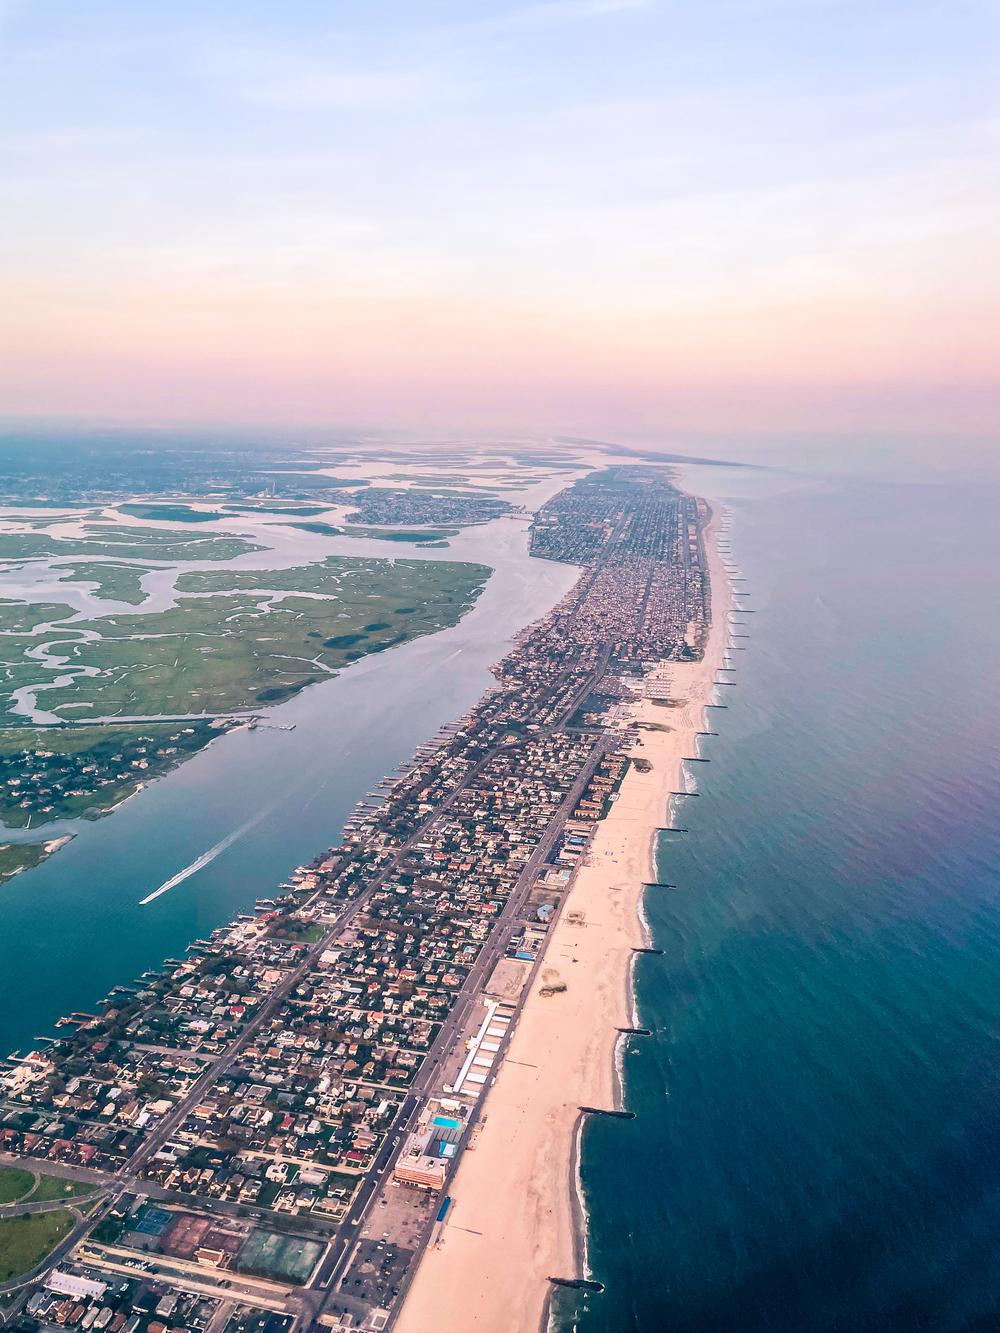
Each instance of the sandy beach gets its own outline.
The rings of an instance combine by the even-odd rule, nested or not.
[[[702,661],[669,665],[671,708],[644,699],[632,705],[642,740],[630,753],[653,765],[648,773],[631,765],[615,805],[596,833],[587,861],[580,869],[547,944],[542,968],[525,1004],[505,1061],[489,1094],[478,1142],[463,1158],[452,1187],[453,1206],[439,1242],[423,1258],[397,1324],[398,1333],[469,1333],[535,1333],[544,1317],[553,1276],[582,1277],[584,1260],[574,1215],[576,1191],[573,1165],[580,1104],[615,1109],[620,1095],[615,1065],[617,1029],[632,1025],[631,950],[647,944],[639,915],[643,882],[652,877],[656,829],[666,823],[669,792],[678,787],[683,756],[695,753],[695,733],[705,727],[704,709],[725,650],[732,590],[716,550],[719,517],[716,513],[703,539],[711,577],[712,625]],[[566,991],[542,997],[542,984],[565,983]]]

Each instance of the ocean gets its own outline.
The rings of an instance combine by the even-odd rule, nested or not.
[[[682,801],[687,835],[660,844],[660,871],[681,890],[647,897],[646,910],[661,957],[642,956],[635,976],[638,1017],[653,1035],[632,1039],[623,1057],[625,1103],[637,1118],[586,1122],[579,1171],[586,1206],[588,1267],[604,1294],[558,1293],[555,1324],[582,1333],[893,1333],[905,1330],[962,1333],[1000,1328],[1000,625],[1000,478],[955,473],[859,468],[838,473],[690,469],[688,486],[732,506],[732,550],[753,595],[733,689],[724,689],[696,777],[700,796]]]

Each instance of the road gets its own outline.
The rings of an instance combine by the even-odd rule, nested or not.
[[[0,1206],[0,1218],[23,1216],[63,1210],[91,1202],[100,1195],[101,1191],[95,1191],[90,1193],[68,1196],[58,1199],[33,1202],[16,1202]]]

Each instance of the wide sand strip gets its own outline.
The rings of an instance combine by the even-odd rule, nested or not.
[[[453,1206],[440,1240],[423,1258],[397,1324],[399,1333],[536,1333],[550,1291],[549,1276],[581,1276],[573,1213],[574,1184],[570,1171],[580,1104],[614,1108],[618,1097],[615,1063],[616,1028],[632,1025],[631,950],[646,943],[638,914],[643,882],[653,877],[657,828],[667,824],[669,792],[678,787],[683,756],[695,754],[695,733],[705,727],[704,709],[726,646],[730,585],[715,549],[717,522],[714,518],[705,538],[712,588],[712,626],[702,662],[669,665],[671,708],[643,700],[633,705],[642,740],[631,754],[653,764],[648,774],[630,766],[616,802],[599,828],[547,944],[542,969],[525,1005],[507,1054],[488,1099],[477,1147],[465,1153],[452,1187]],[[566,991],[543,996],[541,988],[564,982]]]

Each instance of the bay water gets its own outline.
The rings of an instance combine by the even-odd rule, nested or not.
[[[354,804],[444,724],[464,714],[494,681],[489,667],[502,657],[523,625],[543,615],[574,584],[577,568],[529,557],[526,519],[504,518],[463,533],[447,550],[426,553],[426,558],[466,559],[486,563],[494,570],[475,605],[457,625],[361,660],[328,682],[310,687],[288,702],[260,714],[272,725],[231,732],[100,820],[64,821],[45,830],[53,835],[73,831],[74,839],[42,864],[0,886],[0,1054],[31,1049],[37,1036],[51,1036],[56,1018],[74,1011],[90,1012],[113,985],[130,983],[145,969],[159,967],[166,956],[182,956],[187,945],[274,892],[291,871],[335,843]],[[391,543],[355,541],[345,551],[337,539],[322,546],[353,555],[399,556]],[[263,568],[294,563],[300,557],[297,546],[274,558],[266,551],[251,558]],[[141,900],[196,862],[198,871],[145,905]]]

